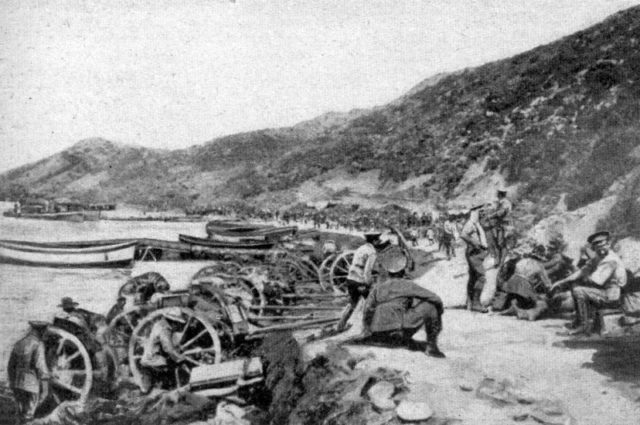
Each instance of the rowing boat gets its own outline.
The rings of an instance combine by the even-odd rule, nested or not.
[[[269,249],[274,246],[274,242],[264,241],[255,241],[233,242],[229,242],[219,241],[203,238],[180,234],[179,237],[180,242],[181,242],[193,245],[198,245],[207,247],[222,248],[254,249]]]
[[[42,246],[43,243],[10,241],[0,241],[0,262],[34,266],[57,267],[126,267],[133,261],[137,242],[133,241],[109,245],[104,245],[85,247],[74,247]]]

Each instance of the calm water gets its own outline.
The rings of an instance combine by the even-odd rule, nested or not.
[[[119,288],[129,276],[153,269],[161,272],[176,289],[185,284],[190,276],[201,267],[202,263],[145,263],[136,263],[133,269],[57,269],[0,264],[0,380],[5,380],[8,357],[13,343],[28,330],[28,320],[51,320],[57,311],[60,297],[71,296],[84,308],[104,315],[113,304]],[[24,220],[0,217],[0,239],[12,239],[30,241],[58,241],[145,237],[177,241],[178,233],[206,236],[203,223],[128,222],[106,221],[79,223],[71,223],[40,220]],[[1,210],[10,208],[0,203]]]

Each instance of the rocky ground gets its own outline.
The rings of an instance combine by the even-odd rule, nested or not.
[[[422,424],[570,424],[617,425],[636,424],[640,413],[640,337],[574,339],[558,335],[567,320],[555,318],[530,323],[512,318],[463,311],[466,268],[461,247],[457,257],[448,262],[430,246],[418,263],[416,282],[440,294],[447,307],[440,344],[448,358],[438,359],[425,356],[421,350],[412,351],[402,347],[358,344],[351,340],[359,334],[361,316],[355,312],[350,330],[341,335],[309,341],[308,334],[297,334],[298,345],[288,334],[277,335],[265,341],[253,354],[262,356],[265,367],[265,387],[246,395],[247,405],[235,400],[211,402],[185,394],[165,393],[146,398],[123,387],[121,399],[114,401],[95,400],[83,412],[70,405],[38,424],[72,424],[171,423],[209,425],[248,424],[400,424],[411,418]],[[11,398],[0,393],[2,423],[11,423]],[[426,338],[422,332],[415,336],[419,342]]]

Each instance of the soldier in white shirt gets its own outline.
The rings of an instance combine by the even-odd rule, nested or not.
[[[369,293],[373,280],[372,272],[377,258],[377,253],[379,248],[382,244],[380,239],[381,233],[377,232],[364,233],[366,243],[360,246],[354,253],[354,257],[349,269],[346,282],[346,286],[350,299],[350,303],[345,309],[337,326],[337,331],[343,331],[347,322],[359,300],[362,297],[366,299]]]
[[[592,309],[617,306],[620,300],[621,288],[626,285],[627,280],[625,267],[617,254],[610,249],[610,232],[602,231],[593,234],[588,238],[588,242],[596,255],[585,263],[583,267],[569,276],[560,280],[553,285],[552,290],[560,289],[570,282],[579,281],[577,285],[573,287],[572,292],[576,308],[576,327],[569,335],[584,334],[589,336],[593,328],[593,322],[591,314]]]

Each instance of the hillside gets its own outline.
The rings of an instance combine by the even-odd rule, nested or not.
[[[483,196],[488,185],[505,184],[511,187],[518,206],[518,215],[529,226],[563,202],[572,211],[602,198],[613,184],[625,176],[631,176],[617,191],[618,197],[606,222],[626,234],[640,235],[639,205],[640,179],[632,172],[640,162],[640,6],[619,13],[586,30],[513,57],[447,75],[439,75],[424,81],[398,100],[381,107],[344,114],[328,114],[290,128],[256,131],[215,139],[203,145],[176,151],[160,151],[116,145],[102,140],[83,142],[50,158],[11,171],[0,176],[0,197],[27,189],[31,192],[139,203],[162,207],[212,204],[225,199],[241,198],[251,202],[278,197],[292,201],[332,197],[351,184],[363,199],[403,197],[434,204]]]

